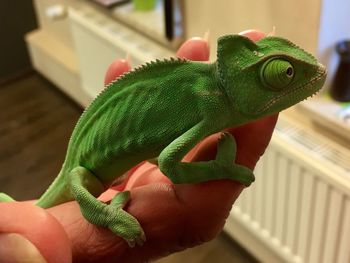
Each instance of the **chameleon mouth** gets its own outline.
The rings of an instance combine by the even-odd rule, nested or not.
[[[255,113],[260,114],[266,111],[283,99],[286,95],[287,96],[292,93],[296,95],[293,97],[297,99],[290,101],[291,105],[300,101],[305,100],[311,96],[315,95],[322,87],[325,80],[326,74],[327,76],[327,71],[326,69],[322,64],[318,63],[318,69],[315,77],[311,79],[307,82],[300,86],[298,86],[292,89],[289,89],[281,93],[277,96],[273,98],[269,101],[261,108]],[[307,91],[308,95],[306,97],[305,94]]]

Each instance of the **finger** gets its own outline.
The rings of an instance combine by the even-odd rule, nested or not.
[[[144,246],[130,249],[126,242],[106,229],[97,227],[87,222],[81,215],[78,204],[74,202],[67,203],[48,209],[65,228],[70,240],[72,244],[73,258],[73,262],[113,262],[117,259],[121,262],[144,262],[147,260],[157,258],[182,249],[193,246],[213,238],[222,227],[230,207],[223,206],[221,202],[214,195],[205,205],[202,199],[200,204],[197,203],[198,199],[192,204],[186,200],[180,199],[172,184],[151,184],[133,189],[131,193],[131,200],[126,208],[127,211],[136,217],[142,226],[146,234],[147,240]],[[201,185],[202,191],[210,193],[205,185]],[[227,195],[227,198],[232,199],[232,196]],[[202,217],[199,221],[197,217]]]
[[[195,61],[205,61],[209,60],[209,51],[210,53],[208,42],[207,40],[200,38],[193,38],[188,40],[183,44],[182,45],[177,52],[177,57],[182,58],[183,58]]]
[[[256,121],[240,127],[236,129],[229,129],[228,131],[232,133],[236,139],[237,143],[237,157],[236,162],[252,169],[253,170],[256,164],[260,158],[264,153],[270,141],[278,118],[278,113],[273,115]]]
[[[134,188],[141,187],[141,186],[153,183],[160,183],[171,184],[170,180],[160,172],[158,166],[155,165],[148,162],[144,162],[141,166],[138,166],[136,170],[133,170],[131,176],[125,179],[121,185],[117,185],[116,187],[112,187],[102,194],[98,199],[105,202],[112,200],[111,199],[115,196],[117,192],[125,190],[131,190]]]
[[[266,34],[263,32],[259,30],[254,30],[250,29],[250,30],[243,31],[238,34],[243,35],[247,37],[256,42],[265,37],[266,37]]]
[[[107,85],[120,76],[127,72],[131,70],[131,67],[129,61],[126,59],[116,59],[108,68],[105,77],[104,84]]]
[[[18,259],[18,263],[25,258],[31,262],[44,262],[39,260],[44,258],[48,263],[67,263],[71,262],[71,249],[69,240],[63,228],[54,217],[44,210],[29,203],[12,202],[0,203],[0,209],[1,213],[0,222],[0,256],[1,262],[14,262],[11,260]],[[5,259],[7,258],[12,259],[7,261]]]

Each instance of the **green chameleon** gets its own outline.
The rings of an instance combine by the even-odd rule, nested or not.
[[[57,178],[36,204],[41,207],[47,208],[75,199],[79,204],[83,215],[89,222],[107,228],[124,239],[131,247],[145,242],[145,235],[138,221],[122,209],[131,197],[128,190],[117,194],[108,205],[95,199],[103,192],[118,178],[120,179],[130,168],[144,160],[156,160],[160,169],[174,184],[197,183],[220,179],[230,179],[238,181],[248,186],[255,180],[252,170],[235,163],[236,147],[234,138],[225,132],[218,141],[218,148],[215,160],[204,162],[184,163],[181,159],[200,141],[212,134],[233,126],[237,126],[281,111],[305,99],[318,91],[324,83],[326,76],[326,69],[311,55],[287,40],[277,37],[267,37],[255,43],[242,35],[227,35],[218,39],[217,62],[209,64],[177,59],[151,62],[127,74],[110,84],[91,104],[84,112],[77,123],[70,140],[65,161]],[[7,201],[13,200],[5,194],[1,194],[0,200]]]

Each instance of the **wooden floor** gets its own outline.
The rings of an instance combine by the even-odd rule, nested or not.
[[[63,161],[69,138],[74,126],[82,111],[79,107],[59,91],[50,83],[35,73],[0,87],[0,192],[4,192],[19,200],[31,199],[39,197],[53,180],[57,174]],[[225,235],[221,234],[218,238],[201,246],[178,253],[157,261],[159,263],[175,263],[179,262],[204,263],[223,263],[232,262],[237,263],[258,262]]]
[[[218,236],[218,237],[211,241],[200,246],[183,251],[169,256],[163,259],[157,261],[157,263],[257,263],[258,261],[251,256],[236,243],[231,239],[223,233]]]
[[[68,141],[73,128],[82,111],[78,106],[73,103],[68,99],[51,84],[36,74],[32,74],[13,82],[0,86],[0,192],[4,192],[19,200],[36,198],[40,196],[57,174],[63,161]]]

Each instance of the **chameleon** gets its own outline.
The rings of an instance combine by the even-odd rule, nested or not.
[[[48,208],[72,200],[77,200],[83,215],[90,223],[107,228],[125,240],[130,247],[143,244],[146,240],[145,234],[137,219],[123,209],[131,197],[129,191],[118,192],[108,204],[97,200],[98,196],[114,183],[116,179],[121,179],[130,168],[145,160],[155,160],[161,172],[175,184],[198,183],[222,179],[231,179],[248,186],[254,181],[253,171],[241,165],[235,163],[236,145],[234,137],[228,133],[223,132],[217,143],[217,153],[214,160],[199,162],[183,162],[183,157],[199,142],[208,136],[226,129],[244,124],[281,111],[317,93],[322,87],[326,78],[326,69],[316,58],[288,40],[280,37],[270,36],[255,42],[244,36],[238,35],[226,35],[218,38],[217,58],[215,62],[203,63],[174,58],[149,62],[111,82],[84,111],[73,130],[68,146],[66,157],[58,175],[48,189],[36,203],[39,207]],[[13,200],[8,196],[1,193],[0,200],[5,201]]]

